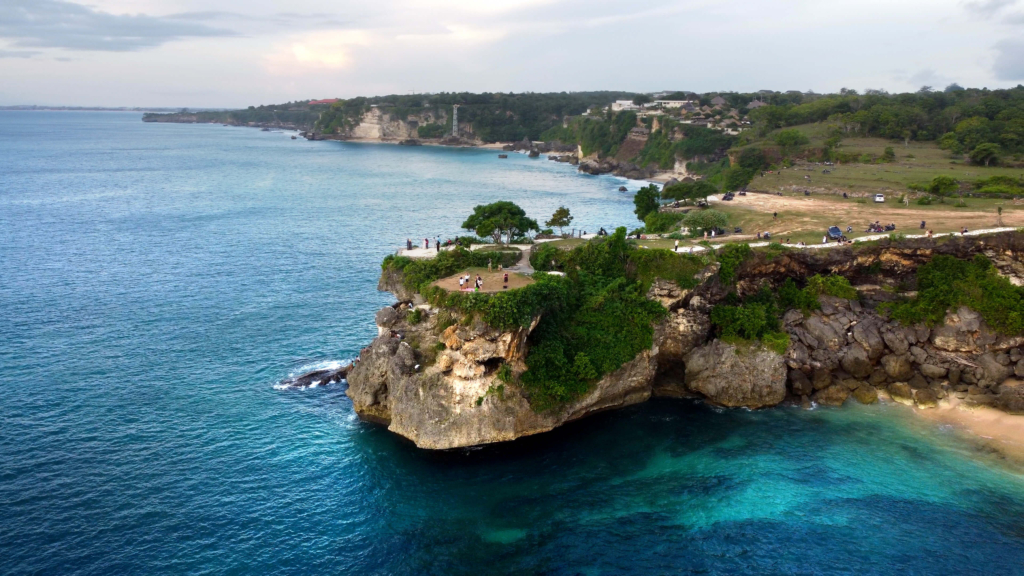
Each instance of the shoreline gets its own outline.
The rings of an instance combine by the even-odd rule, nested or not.
[[[911,408],[914,413],[926,421],[950,427],[991,449],[1016,464],[1024,465],[1024,415],[1016,415],[985,406],[972,406],[951,395],[935,408],[924,409],[917,407]]]

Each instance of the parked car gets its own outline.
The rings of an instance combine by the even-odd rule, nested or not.
[[[843,236],[842,230],[836,226],[832,226],[828,228],[827,233],[830,239],[835,240],[840,240]]]
[[[885,202],[885,198],[883,194],[875,194],[874,197],[874,202],[877,203],[883,203]]]

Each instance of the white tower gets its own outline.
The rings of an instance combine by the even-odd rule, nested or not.
[[[459,105],[454,103],[453,108],[453,126],[452,133],[453,137],[458,137],[458,111]]]

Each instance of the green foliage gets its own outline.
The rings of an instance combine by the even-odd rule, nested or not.
[[[644,221],[648,214],[657,211],[660,205],[660,192],[657,185],[652,184],[638,190],[634,197],[635,210],[634,211],[638,220]]]
[[[622,276],[612,279],[581,272],[574,283],[574,289],[564,308],[551,310],[542,320],[531,336],[531,351],[526,360],[528,370],[520,377],[535,409],[545,410],[575,399],[586,392],[592,382],[617,369],[653,344],[653,323],[666,313],[659,303],[647,300],[639,283]]]
[[[773,139],[775,143],[782,147],[785,153],[790,154],[802,147],[807,145],[811,142],[806,135],[796,128],[782,130],[774,135]]]
[[[530,258],[530,264],[535,270],[542,271],[549,271],[558,269],[563,258],[566,254],[566,251],[560,249],[550,243],[544,243],[535,247],[532,252]]]
[[[752,180],[755,174],[755,171],[739,167],[731,167],[725,174],[723,185],[723,189],[727,192],[740,190],[748,185]]]
[[[896,155],[894,149],[891,147],[886,147],[881,158],[883,162],[894,162],[896,159]]]
[[[948,176],[935,176],[926,190],[929,192],[940,196],[944,196],[952,194],[959,190],[959,182],[953,178]]]
[[[785,282],[778,288],[778,306],[780,310],[799,309],[805,312],[821,308],[816,294],[807,289],[799,289],[792,278],[787,278]]]
[[[428,123],[417,127],[417,135],[421,138],[440,138],[445,135],[447,129],[446,125],[438,123]]]
[[[506,384],[511,383],[513,376],[512,366],[507,363],[502,363],[496,372],[496,376],[498,380]]]
[[[718,191],[715,187],[707,181],[702,180],[694,182],[678,182],[667,187],[662,192],[662,198],[674,200],[693,200],[702,199],[706,200],[708,196],[714,195]]]
[[[419,324],[423,318],[423,314],[421,309],[415,308],[407,317],[408,322],[413,325]]]
[[[712,209],[705,209],[701,210],[694,210],[686,214],[683,223],[690,230],[692,234],[696,235],[705,231],[709,232],[714,228],[721,228],[727,225],[728,221],[727,215],[719,211]]]
[[[806,289],[811,294],[816,296],[824,294],[831,296],[851,300],[859,298],[856,290],[845,277],[837,275],[832,275],[824,276],[817,274],[808,279]]]
[[[999,155],[1001,151],[999,145],[992,143],[984,143],[978,145],[970,152],[969,156],[972,162],[979,165],[989,166],[999,161]]]
[[[693,288],[696,284],[694,277],[706,264],[698,257],[693,255],[676,253],[670,250],[662,249],[641,249],[630,251],[627,267],[627,275],[639,281],[646,288],[657,278],[676,282],[682,289]]]
[[[930,196],[923,196],[914,201],[918,205],[929,205],[933,204],[933,198]]]
[[[790,343],[790,338],[788,334],[780,331],[781,332],[770,332],[765,334],[760,338],[763,344],[770,349],[781,355],[785,355]]]
[[[545,226],[552,227],[558,227],[561,233],[563,233],[563,228],[569,226],[573,219],[569,209],[561,205],[552,215],[552,216],[549,220],[545,222]]]
[[[677,224],[684,219],[685,215],[681,213],[667,212],[660,212],[656,211],[648,214],[645,219],[645,228],[647,233],[663,233],[669,231]]]
[[[738,268],[752,255],[752,250],[749,245],[745,243],[741,244],[730,243],[722,247],[716,254],[718,260],[720,264],[719,277],[724,284],[731,284],[735,279],[735,275]]]
[[[1005,335],[1018,335],[1024,332],[1024,289],[1015,286],[1007,279],[999,275],[988,259],[980,254],[970,261],[960,260],[948,255],[937,255],[930,262],[920,267],[917,273],[917,296],[910,300],[889,305],[890,316],[904,324],[915,324],[921,322],[936,326],[942,323],[948,310],[965,306],[978,312],[989,326]]]
[[[495,243],[500,243],[503,234],[507,237],[510,242],[515,238],[528,231],[539,229],[536,221],[527,217],[525,211],[513,202],[507,201],[500,201],[490,204],[476,206],[472,215],[462,224],[462,228],[473,231],[479,236],[491,236]]]

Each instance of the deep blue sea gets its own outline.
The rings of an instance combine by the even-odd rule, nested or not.
[[[454,236],[474,204],[513,199],[539,220],[566,204],[587,229],[633,224],[631,196],[617,192],[621,179],[579,175],[569,166],[514,155],[500,162],[495,151],[290,140],[290,134],[210,125],[143,124],[138,113],[0,112],[0,574],[1024,574],[1024,471],[954,430],[917,419],[904,408],[879,406],[813,410],[723,411],[690,402],[662,400],[586,419],[552,433],[497,447],[442,453],[421,452],[382,428],[356,420],[342,384],[301,391],[273,388],[282,377],[322,364],[350,360],[376,334],[372,314],[392,298],[375,291],[380,259],[411,238]]]

